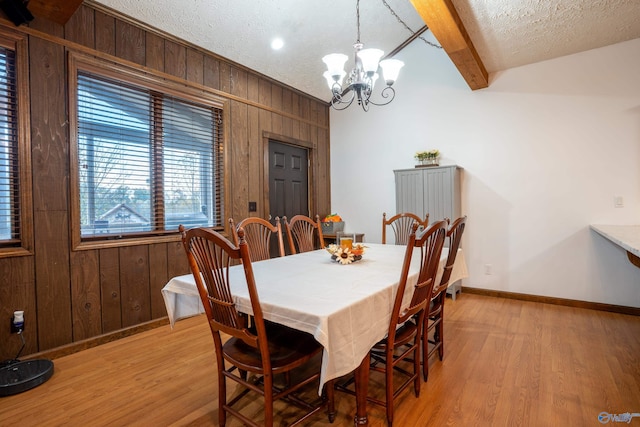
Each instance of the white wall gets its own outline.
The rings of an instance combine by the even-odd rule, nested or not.
[[[330,111],[332,211],[342,215],[349,231],[365,232],[365,241],[380,242],[382,213],[395,214],[394,169],[414,167],[414,151],[436,148],[442,152],[441,164],[459,164],[462,168],[462,210],[469,218],[463,242],[470,275],[463,286],[636,307],[640,307],[640,270],[627,261],[625,252],[589,229],[589,224],[640,224],[640,39],[502,72],[492,75],[489,88],[472,92],[444,52],[417,40],[396,56],[406,63],[396,84],[397,96],[391,105],[372,108],[367,114],[354,105],[344,111]],[[614,196],[624,197],[624,208],[614,208]],[[484,264],[492,264],[493,275],[484,275]]]

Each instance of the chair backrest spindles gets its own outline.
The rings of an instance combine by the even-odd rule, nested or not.
[[[382,244],[386,244],[387,237],[386,235],[388,225],[393,230],[395,239],[395,245],[406,245],[412,230],[412,226],[414,222],[418,222],[419,227],[427,228],[430,214],[426,214],[424,220],[415,214],[411,213],[400,213],[393,216],[387,220],[386,213],[383,213],[382,226]]]
[[[308,217],[303,215],[296,215],[289,221],[286,216],[282,218],[284,221],[291,253],[293,254],[311,251],[318,249],[316,246],[316,236],[320,250],[325,247],[319,215],[316,214],[315,221]]]

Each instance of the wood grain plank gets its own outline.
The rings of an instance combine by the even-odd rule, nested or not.
[[[168,276],[167,243],[154,244],[149,246],[149,270],[151,317],[153,319],[164,317],[167,315],[166,309],[161,291],[171,277]]]
[[[210,56],[205,56],[204,61],[204,85],[211,88],[216,89],[220,89],[220,61]]]
[[[230,216],[234,218],[237,222],[249,216],[248,208],[249,180],[250,167],[249,166],[249,155],[247,121],[247,105],[239,102],[233,101],[231,103],[232,132],[231,139],[231,155],[233,159],[234,168],[230,171],[231,175],[232,188],[230,194],[232,195]]]
[[[99,252],[95,251],[79,251],[71,252],[71,288],[72,310],[73,332],[73,340],[78,341],[102,334],[101,294],[100,289],[99,266]]]
[[[112,55],[116,55],[116,21],[114,17],[99,11],[95,11],[95,26],[94,30],[95,36],[95,47],[97,51],[103,52]]]
[[[107,248],[105,249],[100,249],[100,265],[99,270],[102,307],[102,325],[103,333],[111,332],[122,328],[122,317],[121,310],[122,304],[121,300],[120,277],[119,248]]]
[[[147,246],[132,246],[119,248],[120,281],[121,287],[122,321],[123,327],[131,326],[140,323],[151,320],[149,277],[149,255]]]
[[[65,108],[58,108],[66,104],[65,81],[65,53],[63,46],[35,38],[30,41],[30,59],[31,127],[35,253],[35,266],[38,332],[38,349],[51,348],[72,342],[69,256],[70,258],[68,201],[69,187],[69,158]]]
[[[145,32],[140,28],[121,20],[116,20],[115,41],[115,53],[118,57],[139,65],[144,65],[146,52],[145,49]]]
[[[186,48],[173,42],[165,40],[165,72],[171,75],[181,78],[186,78]]]
[[[95,47],[94,16],[94,11],[92,8],[83,5],[72,15],[64,27],[65,39],[81,44],[86,47],[93,48]]]
[[[249,105],[247,112],[248,153],[250,167],[248,173],[248,200],[257,203],[257,212],[248,212],[248,216],[258,216],[262,218],[268,218],[269,213],[265,211],[263,199],[265,180],[264,164],[263,160],[264,156],[263,147],[262,134],[260,131],[259,109]]]
[[[165,44],[164,39],[159,36],[147,31],[145,45],[146,53],[146,66],[159,71],[164,72],[165,68]]]
[[[204,84],[204,55],[200,52],[194,49],[187,49],[186,64],[186,80],[200,85]]]
[[[186,254],[181,242],[167,243],[167,273],[169,278],[190,273],[191,272],[189,267]]]
[[[36,304],[37,308],[38,340],[38,350],[53,348],[70,343],[73,339],[72,330],[72,316],[69,262],[70,252],[68,235],[69,229],[69,218],[66,211],[35,211],[34,216],[35,249]]]

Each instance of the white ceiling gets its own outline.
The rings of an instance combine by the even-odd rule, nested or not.
[[[252,69],[320,99],[329,101],[330,95],[322,75],[326,68],[320,59],[327,53],[340,52],[350,55],[349,66],[353,59],[353,44],[356,39],[356,0],[94,0],[97,2],[131,17]],[[457,11],[486,69],[490,73],[600,47],[640,37],[640,0],[451,0]],[[360,0],[361,41],[368,47],[378,47],[389,53],[412,35],[390,12],[381,0]],[[385,0],[413,32],[425,24],[408,0]],[[274,51],[268,46],[275,36],[283,38],[286,45],[279,51]],[[437,42],[429,32],[424,38]],[[425,49],[434,49],[417,39],[414,43],[423,43]]]

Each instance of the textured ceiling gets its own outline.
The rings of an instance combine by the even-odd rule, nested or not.
[[[348,54],[352,63],[356,29],[355,1],[335,0],[93,0],[121,13],[220,55],[321,99],[329,100],[329,93],[322,75],[325,68],[320,58],[328,53],[337,52]],[[640,37],[640,0],[451,0],[457,11],[486,69],[490,73],[604,46]],[[361,0],[360,5],[361,41],[368,47],[378,47],[389,53],[412,35],[389,11],[382,0]],[[423,22],[408,0],[385,0],[413,32],[422,27]],[[272,37],[283,37],[285,45],[281,51],[274,51],[269,47]],[[438,42],[428,32],[425,38]]]

